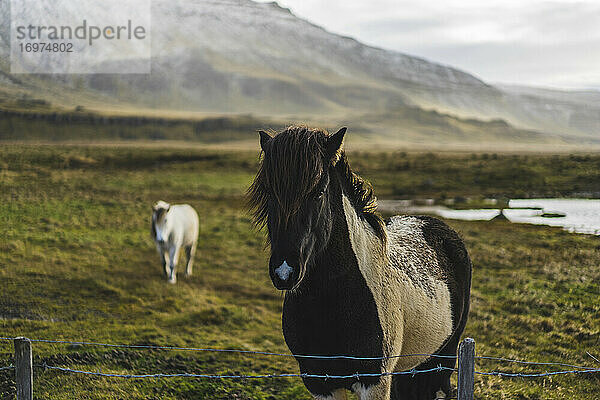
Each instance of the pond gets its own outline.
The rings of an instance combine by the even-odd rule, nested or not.
[[[536,224],[562,227],[570,232],[600,235],[600,199],[514,199],[509,202],[510,209],[503,210],[504,215],[512,222]],[[541,210],[525,209],[524,207],[538,207],[543,209]],[[544,214],[549,215],[555,214],[565,216],[549,217],[543,216]]]
[[[556,198],[552,199],[513,199],[509,201],[509,208],[501,209],[475,209],[457,210],[435,205],[418,207],[407,205],[405,201],[387,200],[380,201],[380,210],[384,212],[393,212],[413,214],[433,214],[448,219],[453,219],[477,221],[487,221],[499,216],[501,212],[510,222],[554,226],[561,227],[569,232],[600,235],[600,199],[573,199]]]

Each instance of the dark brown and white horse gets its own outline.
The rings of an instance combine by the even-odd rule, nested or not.
[[[291,127],[273,137],[260,131],[260,141],[264,155],[256,178],[249,190],[249,199],[258,225],[266,225],[271,249],[269,272],[275,288],[286,290],[283,311],[283,332],[287,344],[294,355],[341,355],[381,358],[368,360],[296,358],[302,373],[333,376],[405,371],[412,369],[430,369],[439,365],[451,368],[455,367],[455,359],[423,356],[391,357],[397,355],[421,354],[454,355],[468,316],[471,275],[471,263],[464,245],[458,234],[441,221],[430,217],[395,216],[385,223],[376,212],[376,199],[369,184],[352,172],[342,148],[345,127],[332,136],[320,130],[303,127]],[[447,395],[450,391],[450,370],[438,372],[406,375],[391,375],[337,379],[304,378],[304,384],[316,399],[345,399],[347,390],[355,391],[361,400],[426,399]]]

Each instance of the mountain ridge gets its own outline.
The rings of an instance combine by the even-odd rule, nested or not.
[[[152,75],[94,75],[18,76],[20,83],[7,82],[7,62],[0,63],[0,72],[4,72],[4,84],[28,87],[33,92],[42,92],[52,86],[55,92],[64,89],[80,95],[82,101],[90,95],[140,107],[210,112],[249,113],[271,117],[328,118],[332,120],[360,114],[386,114],[401,106],[434,109],[463,118],[475,118],[483,120],[503,119],[518,127],[586,139],[598,139],[600,130],[600,105],[568,102],[556,97],[521,93],[492,85],[464,71],[416,57],[363,44],[351,37],[334,34],[311,22],[297,17],[288,9],[276,3],[259,3],[248,0],[160,1],[153,1],[153,28]],[[0,31],[0,54],[6,55],[6,28]],[[0,0],[0,17],[6,18],[6,0]]]

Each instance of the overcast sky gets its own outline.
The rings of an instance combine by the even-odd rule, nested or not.
[[[279,4],[289,8],[298,16],[309,20],[333,32],[351,36],[365,43],[414,55],[462,69],[492,83],[511,83],[563,88],[600,88],[600,0],[414,0],[278,0]]]

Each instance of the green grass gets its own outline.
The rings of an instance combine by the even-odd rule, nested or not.
[[[381,197],[411,198],[416,197],[429,197],[441,200],[456,197],[481,197],[500,198],[586,196],[600,197],[600,157],[599,153],[550,155],[546,154],[448,153],[417,153],[397,152],[381,153],[374,156],[370,153],[353,153],[351,161],[354,168],[360,173],[370,178],[376,187],[376,193]]]
[[[249,140],[255,137],[257,129],[282,129],[283,124],[247,115],[242,115],[196,118],[188,118],[144,116],[129,116],[109,115],[82,109],[69,110],[54,108],[42,100],[19,101],[8,104],[3,103],[0,96],[0,141],[74,142],[139,140],[154,141],[163,140],[196,141],[202,143],[214,143]]]
[[[202,150],[40,146],[3,146],[0,150],[0,222],[3,234],[0,243],[0,336],[85,340],[116,343],[232,348],[287,352],[280,325],[282,295],[274,289],[267,274],[263,233],[253,230],[242,197],[256,170],[258,151],[238,152]],[[478,354],[594,365],[586,350],[597,356],[600,345],[600,269],[600,245],[597,237],[568,234],[557,229],[501,223],[448,222],[463,235],[474,263],[472,312],[465,334],[476,338]],[[524,195],[568,195],[578,191],[597,191],[600,156],[545,156],[355,153],[349,155],[350,161],[373,183],[379,196],[466,196],[513,195],[522,190]],[[251,380],[146,379],[136,381],[73,375],[35,368],[35,397],[42,399],[151,399],[310,399],[299,379]],[[33,343],[35,363],[123,373],[165,373],[252,374],[297,372],[293,359],[175,351],[145,351]],[[201,216],[201,230],[194,275],[171,286],[164,280],[149,231],[151,204],[158,199],[192,204]],[[596,396],[600,378],[582,375],[528,380],[477,376],[476,398],[497,399],[589,399]],[[532,371],[518,366],[479,361],[479,370]],[[10,372],[0,372],[0,397],[14,389]],[[0,340],[0,367],[11,362],[12,344]],[[531,179],[513,179],[522,171],[533,174]],[[415,184],[425,180],[434,181],[429,185]],[[468,181],[479,176],[478,184]]]

